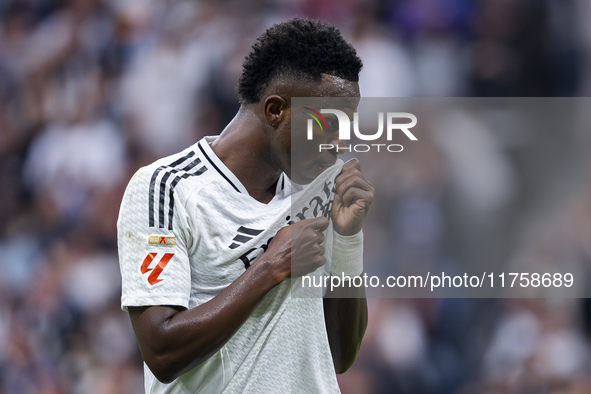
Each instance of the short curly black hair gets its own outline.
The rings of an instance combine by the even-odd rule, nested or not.
[[[241,103],[254,103],[259,102],[264,91],[272,80],[278,76],[292,76],[300,78],[306,78],[316,82],[320,81],[322,74],[332,75],[354,82],[358,82],[359,73],[362,67],[362,62],[353,47],[343,39],[339,30],[325,22],[301,18],[294,18],[287,21],[273,26],[266,30],[255,42],[250,53],[244,60],[242,73],[237,83],[236,90]]]

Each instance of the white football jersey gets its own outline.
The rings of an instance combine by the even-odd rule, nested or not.
[[[122,307],[125,311],[129,306],[172,305],[193,308],[213,298],[240,276],[265,249],[280,228],[302,219],[329,215],[334,195],[334,181],[344,164],[340,160],[306,187],[294,186],[284,174],[280,177],[274,198],[266,205],[252,198],[240,182],[212,151],[209,145],[217,137],[206,137],[184,151],[141,168],[130,181],[123,198],[118,221],[118,239],[122,286]],[[298,298],[290,296],[290,286],[301,286],[301,279],[285,280],[268,293],[238,331],[219,351],[206,361],[169,384],[160,383],[144,364],[146,393],[335,393],[339,391],[325,327],[322,297]],[[332,229],[331,225],[327,231],[326,250],[327,268],[331,260]]]

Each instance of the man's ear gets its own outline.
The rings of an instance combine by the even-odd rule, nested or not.
[[[264,113],[266,121],[272,128],[277,129],[281,122],[288,118],[287,113],[289,107],[287,101],[279,95],[270,95],[265,98],[264,103]]]

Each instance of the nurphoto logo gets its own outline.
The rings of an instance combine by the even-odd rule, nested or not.
[[[387,141],[392,141],[395,132],[402,132],[412,141],[418,140],[414,134],[409,130],[417,125],[417,118],[414,114],[403,112],[386,112],[386,125],[384,128],[384,112],[378,112],[378,130],[372,134],[364,134],[359,129],[359,117],[357,111],[353,115],[353,130],[354,134],[359,140],[366,141],[375,141],[381,138],[385,128]],[[316,122],[322,131],[329,130],[328,124],[322,114],[331,114],[337,117],[338,123],[339,140],[343,141],[347,141],[351,140],[351,121],[348,115],[343,111],[335,109],[321,109],[320,112],[308,107],[303,107],[306,111],[305,114],[311,117],[307,122],[307,140],[313,140],[313,132],[314,122]],[[379,152],[381,148],[390,152],[402,152],[403,146],[399,144],[371,143],[373,144],[356,144],[344,146],[339,146],[335,144],[319,144],[319,151],[334,149],[338,151],[357,152],[367,152],[375,150]]]

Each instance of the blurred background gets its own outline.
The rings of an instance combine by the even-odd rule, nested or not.
[[[255,38],[269,26],[296,15],[322,19],[337,25],[365,62],[360,81],[362,95],[370,97],[525,97],[590,96],[591,2],[584,0],[270,0],[266,1],[36,0],[0,0],[0,393],[143,393],[143,367],[127,314],[120,310],[120,283],[116,239],[116,220],[123,191],[132,174],[142,165],[182,149],[206,135],[218,134],[238,109],[234,88],[243,60]],[[387,256],[368,255],[367,267],[378,267],[393,258],[443,261],[472,258],[478,251],[479,233],[494,237],[511,216],[511,245],[498,253],[510,263],[525,261],[575,265],[582,270],[591,269],[591,164],[584,153],[591,144],[584,107],[577,132],[556,129],[542,150],[530,148],[539,136],[507,135],[470,123],[477,132],[456,138],[468,138],[480,149],[459,151],[444,140],[429,139],[388,173],[388,187],[379,192],[374,211],[380,210],[367,229],[366,245],[393,245]],[[370,299],[370,324],[356,364],[338,380],[344,393],[591,393],[591,308],[586,300],[505,299]],[[554,197],[532,208],[527,202],[542,187]],[[385,176],[366,167],[369,180]],[[457,247],[468,238],[473,248]],[[552,172],[557,165],[570,171]]]

